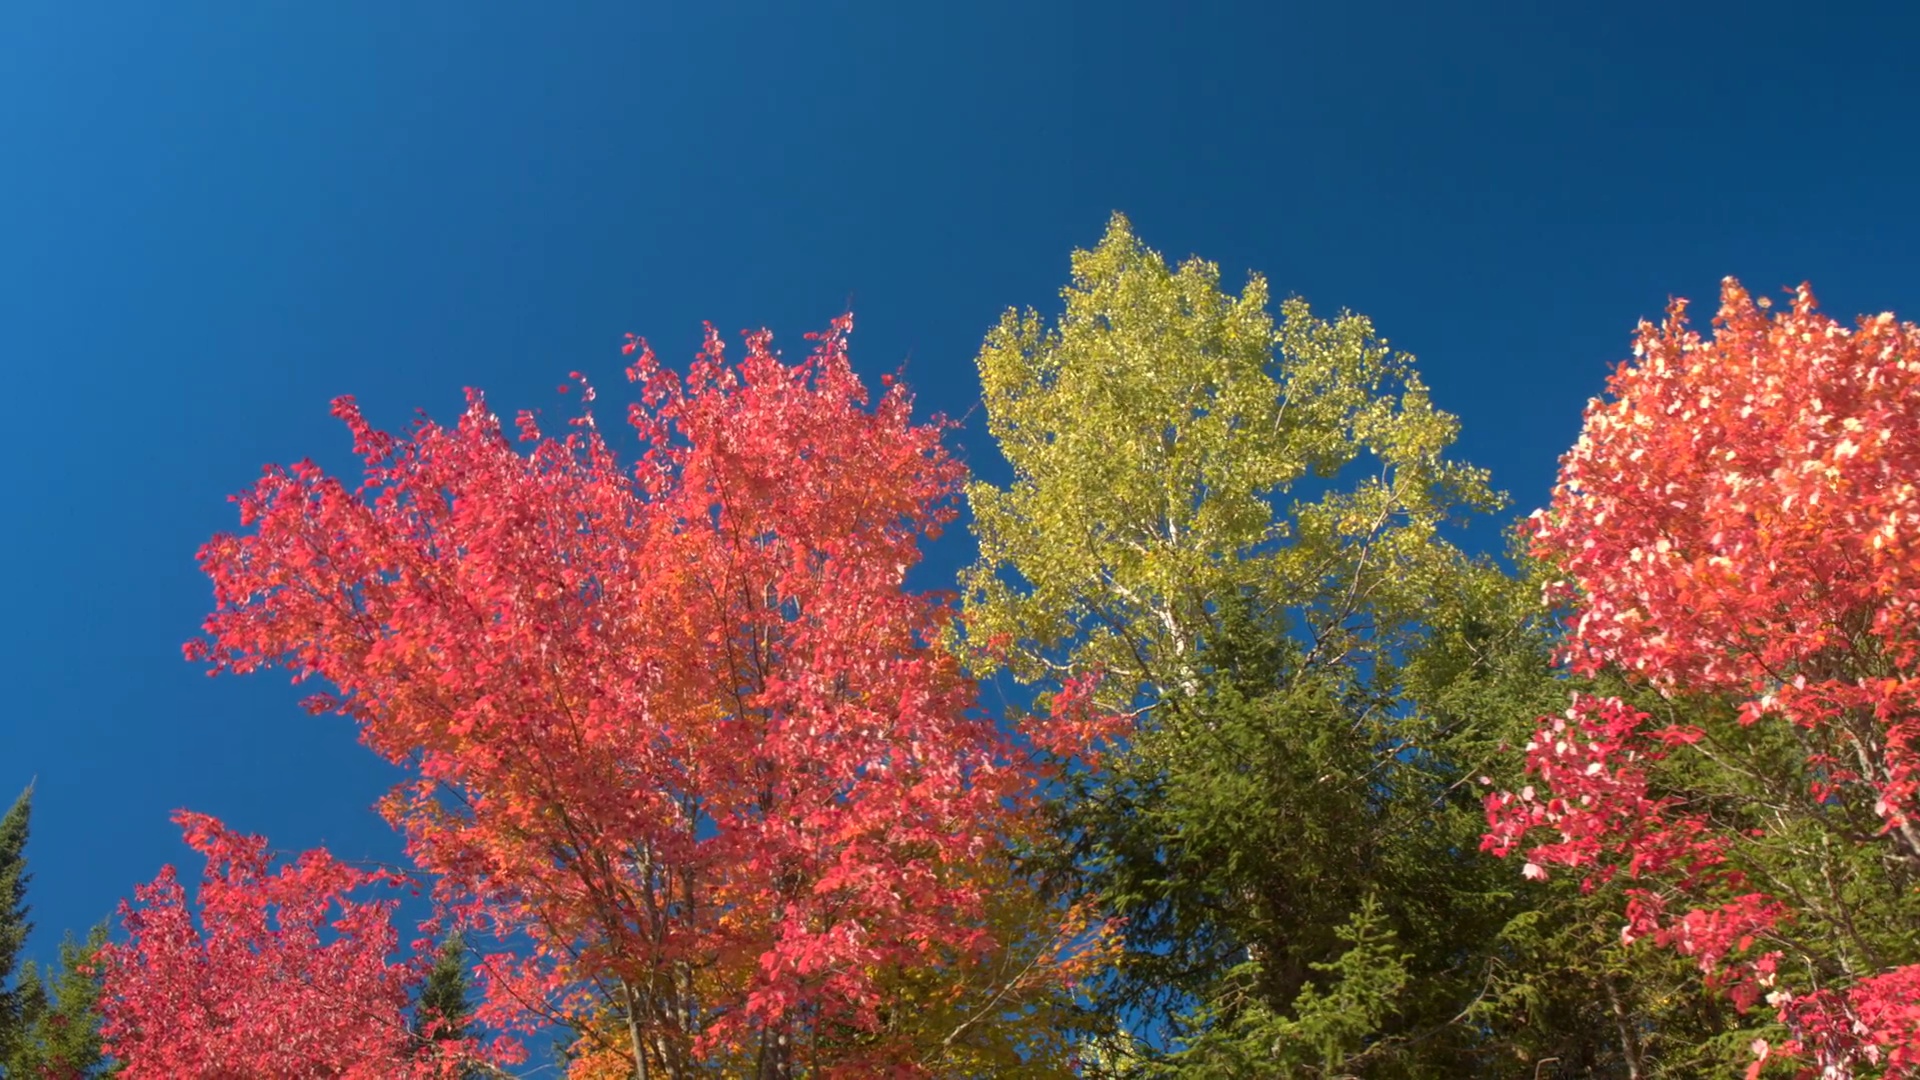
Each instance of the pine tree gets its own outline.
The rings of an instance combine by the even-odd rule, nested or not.
[[[1500,926],[1481,899],[1497,869],[1475,852],[1483,819],[1472,789],[1457,785],[1445,732],[1406,702],[1397,674],[1430,638],[1437,598],[1472,592],[1494,575],[1439,537],[1443,523],[1498,504],[1482,472],[1447,458],[1457,423],[1431,405],[1408,356],[1391,351],[1363,316],[1318,317],[1299,299],[1270,314],[1265,282],[1255,275],[1237,297],[1221,288],[1218,268],[1196,259],[1171,268],[1117,217],[1099,247],[1076,255],[1060,318],[1009,311],[979,356],[988,426],[1016,475],[1005,488],[979,480],[967,488],[982,558],[965,576],[967,633],[987,658],[1046,695],[1068,676],[1101,675],[1101,705],[1139,717],[1123,752],[1066,782],[1057,835],[1071,840],[1052,866],[1125,921],[1125,954],[1099,1005],[1142,1046],[1177,1051],[1164,1065],[1201,1075],[1254,1076],[1241,1051],[1254,1047],[1269,1068],[1276,1042],[1320,1065],[1374,1042],[1470,1043],[1474,1034],[1448,1025],[1480,988],[1478,965],[1461,962]]]
[[[25,899],[29,876],[25,863],[25,846],[28,837],[32,790],[30,785],[0,820],[0,1055],[8,1055],[26,1037],[22,1011],[26,998],[21,989],[11,986],[23,946],[32,928]]]
[[[83,944],[68,934],[61,944],[59,970],[44,975],[31,960],[23,967],[18,991],[20,1036],[0,1057],[0,1069],[7,1077],[40,1080],[70,1080],[113,1075],[118,1069],[106,1068],[100,1035],[102,983],[92,969],[94,958],[106,939],[105,924],[94,927]]]
[[[415,1026],[416,1033],[429,1050],[439,1043],[460,1041],[467,1038],[472,1005],[469,999],[469,980],[463,960],[465,944],[457,933],[448,936],[417,998]]]
[[[1447,525],[1502,505],[1483,472],[1448,457],[1457,422],[1433,406],[1412,364],[1357,314],[1323,318],[1294,298],[1270,315],[1266,282],[1253,275],[1239,296],[1222,290],[1218,267],[1196,259],[1171,267],[1117,217],[1097,249],[1076,253],[1060,317],[1009,311],[979,355],[988,425],[1014,477],[967,487],[981,558],[965,575],[966,633],[982,671],[1004,670],[1044,697],[1096,675],[1100,705],[1135,719],[1123,745],[1093,769],[1066,773],[1058,793],[1057,846],[1033,853],[1034,865],[1123,921],[1124,952],[1111,976],[1095,984],[1088,1067],[1104,1077],[1531,1077],[1554,1057],[1582,1076],[1651,1076],[1637,1048],[1619,1063],[1607,1040],[1679,1012],[1612,942],[1549,935],[1564,917],[1598,914],[1558,884],[1537,888],[1478,850],[1486,824],[1480,777],[1562,697],[1539,591],[1447,541]],[[1554,980],[1575,959],[1583,978]]]

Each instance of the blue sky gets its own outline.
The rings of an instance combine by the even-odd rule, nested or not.
[[[1530,509],[1638,317],[1657,315],[1670,293],[1710,302],[1725,273],[1767,291],[1808,278],[1836,314],[1891,309],[1920,318],[1920,218],[1915,208],[1918,7],[1861,1],[1815,18],[1805,5],[1649,4],[1103,3],[101,4],[12,0],[0,7],[0,323],[7,335],[1,373],[16,450],[0,551],[13,586],[0,632],[0,798],[37,779],[32,895],[45,956],[66,926],[81,930],[182,851],[168,812],[191,806],[292,850],[324,841],[345,857],[395,858],[399,846],[369,808],[392,778],[339,718],[307,718],[279,677],[208,680],[179,656],[211,600],[194,548],[236,519],[225,500],[270,461],[349,462],[327,401],[353,392],[379,423],[401,426],[416,406],[451,418],[466,384],[486,388],[500,410],[559,405],[552,388],[577,367],[617,393],[621,334],[646,334],[672,359],[691,354],[703,318],[728,331],[766,324],[790,346],[854,301],[856,363],[870,375],[906,366],[925,407],[963,415],[974,401],[973,351],[1005,305],[1052,305],[1071,248],[1092,243],[1116,208],[1160,251],[1213,258],[1234,282],[1250,267],[1324,309],[1359,309],[1420,362],[1437,401],[1463,418],[1462,452]],[[992,452],[976,422],[960,439],[986,468]],[[935,555],[948,568],[968,554],[955,535]]]

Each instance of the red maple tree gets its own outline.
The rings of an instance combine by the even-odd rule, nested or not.
[[[1633,355],[1588,409],[1582,438],[1565,458],[1550,510],[1536,516],[1535,547],[1563,576],[1555,594],[1577,610],[1568,650],[1576,673],[1624,672],[1673,701],[1733,702],[1731,719],[1717,726],[1706,703],[1696,716],[1578,695],[1568,715],[1547,721],[1526,749],[1534,787],[1490,796],[1488,847],[1503,854],[1525,848],[1529,876],[1575,867],[1591,882],[1626,880],[1628,938],[1647,934],[1693,957],[1745,1007],[1767,994],[1794,1037],[1781,1051],[1837,1077],[1874,1063],[1891,1076],[1920,1076],[1920,958],[1862,946],[1843,963],[1824,964],[1794,925],[1827,897],[1784,887],[1764,859],[1769,843],[1801,844],[1800,853],[1868,846],[1880,853],[1854,864],[1858,882],[1831,888],[1836,908],[1868,890],[1910,896],[1920,865],[1920,823],[1915,817],[1920,711],[1920,328],[1881,313],[1849,328],[1819,313],[1805,285],[1786,311],[1772,311],[1728,279],[1711,337],[1692,330],[1678,301],[1662,325],[1640,324]],[[1714,799],[1693,780],[1744,771],[1751,800]],[[1752,757],[1760,745],[1790,747],[1785,757]],[[1855,947],[1848,927],[1837,950]]]
[[[500,942],[480,967],[484,1020],[507,1029],[569,1019],[590,1049],[623,1053],[640,1076],[681,1077],[713,1065],[761,1076],[914,1074],[915,1048],[887,1036],[876,981],[888,970],[934,967],[1000,947],[983,913],[979,874],[960,872],[991,854],[1034,789],[1035,769],[974,703],[976,690],[938,640],[950,612],[945,599],[903,588],[923,541],[950,520],[963,468],[943,449],[941,423],[916,423],[903,386],[871,400],[845,357],[851,319],[840,319],[801,363],[782,362],[764,332],[748,335],[744,357],[730,362],[714,332],[684,378],[662,367],[638,338],[627,343],[639,396],[626,416],[641,445],[634,466],[622,467],[588,409],[557,439],[520,414],[518,452],[476,390],[456,427],[421,420],[405,438],[375,430],[348,397],[334,403],[365,462],[365,480],[353,489],[308,462],[270,470],[239,502],[245,533],[215,537],[201,552],[218,604],[188,656],[236,673],[276,664],[332,684],[309,707],[352,716],[369,746],[418,775],[383,804],[470,941]]]
[[[459,1076],[473,1060],[471,1047],[457,1040],[434,1041],[417,1036],[406,1015],[410,989],[425,974],[421,960],[391,961],[399,945],[392,918],[397,899],[366,894],[407,884],[393,873],[355,869],[320,850],[305,852],[273,873],[265,840],[233,832],[211,817],[183,812],[175,816],[190,846],[208,860],[197,898],[198,920],[171,866],[136,892],[138,906],[122,904],[121,917],[129,939],[103,946],[97,961],[103,978],[104,1046],[130,1080],[150,1078],[418,1078]]]

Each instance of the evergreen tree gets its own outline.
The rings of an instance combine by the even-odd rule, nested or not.
[[[30,876],[26,870],[25,849],[29,831],[32,789],[30,785],[0,820],[0,1055],[8,1054],[25,1037],[23,1011],[27,994],[13,984],[21,953],[32,927],[26,902],[26,891]]]
[[[101,1044],[100,979],[93,969],[93,960],[106,939],[105,925],[95,926],[83,944],[68,934],[61,944],[59,969],[44,976],[30,960],[23,968],[19,990],[24,1033],[0,1059],[4,1075],[19,1080],[73,1080],[112,1075],[118,1070],[107,1066]]]
[[[470,985],[464,961],[464,943],[458,933],[447,936],[417,997],[415,1027],[418,1036],[429,1045],[438,1042],[457,1042],[468,1037],[467,1025],[473,1009],[469,996]]]
[[[1477,856],[1468,861],[1498,929],[1473,953],[1486,979],[1459,1019],[1477,1032],[1487,1076],[1570,1078],[1702,1078],[1735,1075],[1745,1066],[1754,1033],[1724,999],[1704,991],[1691,967],[1645,941],[1623,945],[1618,911],[1625,902],[1619,883],[1587,889],[1573,876],[1556,876],[1540,883],[1494,869]],[[1540,601],[1548,572],[1524,553],[1525,541],[1517,536],[1510,556],[1519,573],[1482,579],[1483,592],[1455,595],[1439,607],[1456,613],[1437,617],[1422,648],[1401,674],[1408,696],[1447,738],[1459,793],[1518,787],[1526,782],[1514,749],[1533,737],[1540,717],[1562,711],[1568,689],[1588,686],[1555,667],[1554,657],[1562,639],[1559,616]]]
[[[104,1074],[99,1031],[100,984],[90,965],[105,936],[105,926],[95,927],[84,944],[68,935],[61,944],[59,969],[44,974],[31,959],[22,965],[19,958],[32,928],[25,896],[30,876],[26,869],[25,848],[29,833],[32,787],[27,788],[0,821],[0,1075],[21,1080],[72,1080]]]
[[[1478,850],[1485,823],[1479,777],[1509,739],[1564,700],[1537,592],[1444,539],[1445,526],[1500,504],[1481,471],[1446,458],[1458,425],[1432,405],[1411,364],[1356,314],[1322,319],[1296,298],[1269,315],[1265,282],[1254,276],[1238,297],[1221,290],[1218,269],[1197,259],[1171,268],[1117,217],[1096,250],[1076,253],[1062,318],[1008,312],[979,356],[989,428],[1014,471],[1009,485],[969,485],[981,558],[965,576],[966,633],[983,668],[1003,667],[1045,696],[1077,677],[1098,675],[1103,704],[1140,720],[1100,771],[1068,774],[1059,803],[1059,849],[1034,853],[1034,864],[1125,920],[1125,956],[1100,992],[1089,1059],[1109,1074],[1244,1077],[1530,1076],[1565,1045],[1584,1055],[1586,1075],[1651,1076],[1610,1049],[1616,1030],[1650,1027],[1639,990],[1616,985],[1611,1006],[1590,981],[1559,987],[1550,975],[1566,959],[1530,914],[1545,905],[1549,922],[1579,900],[1533,886]],[[1568,1024],[1544,1038],[1535,1023]]]

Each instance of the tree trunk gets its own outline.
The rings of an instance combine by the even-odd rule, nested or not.
[[[1621,1047],[1630,1080],[1641,1080],[1644,1076],[1640,1043],[1632,1024],[1632,1019],[1627,1012],[1611,979],[1607,979],[1604,984],[1621,1042]]]
[[[788,1026],[784,1022],[777,1028],[763,1032],[759,1050],[755,1080],[792,1080],[794,1075],[792,1039]]]
[[[634,1063],[635,1080],[650,1080],[648,1064],[639,1026],[637,998],[630,984],[623,979],[621,985],[625,1000],[625,1007],[631,1051]]]

